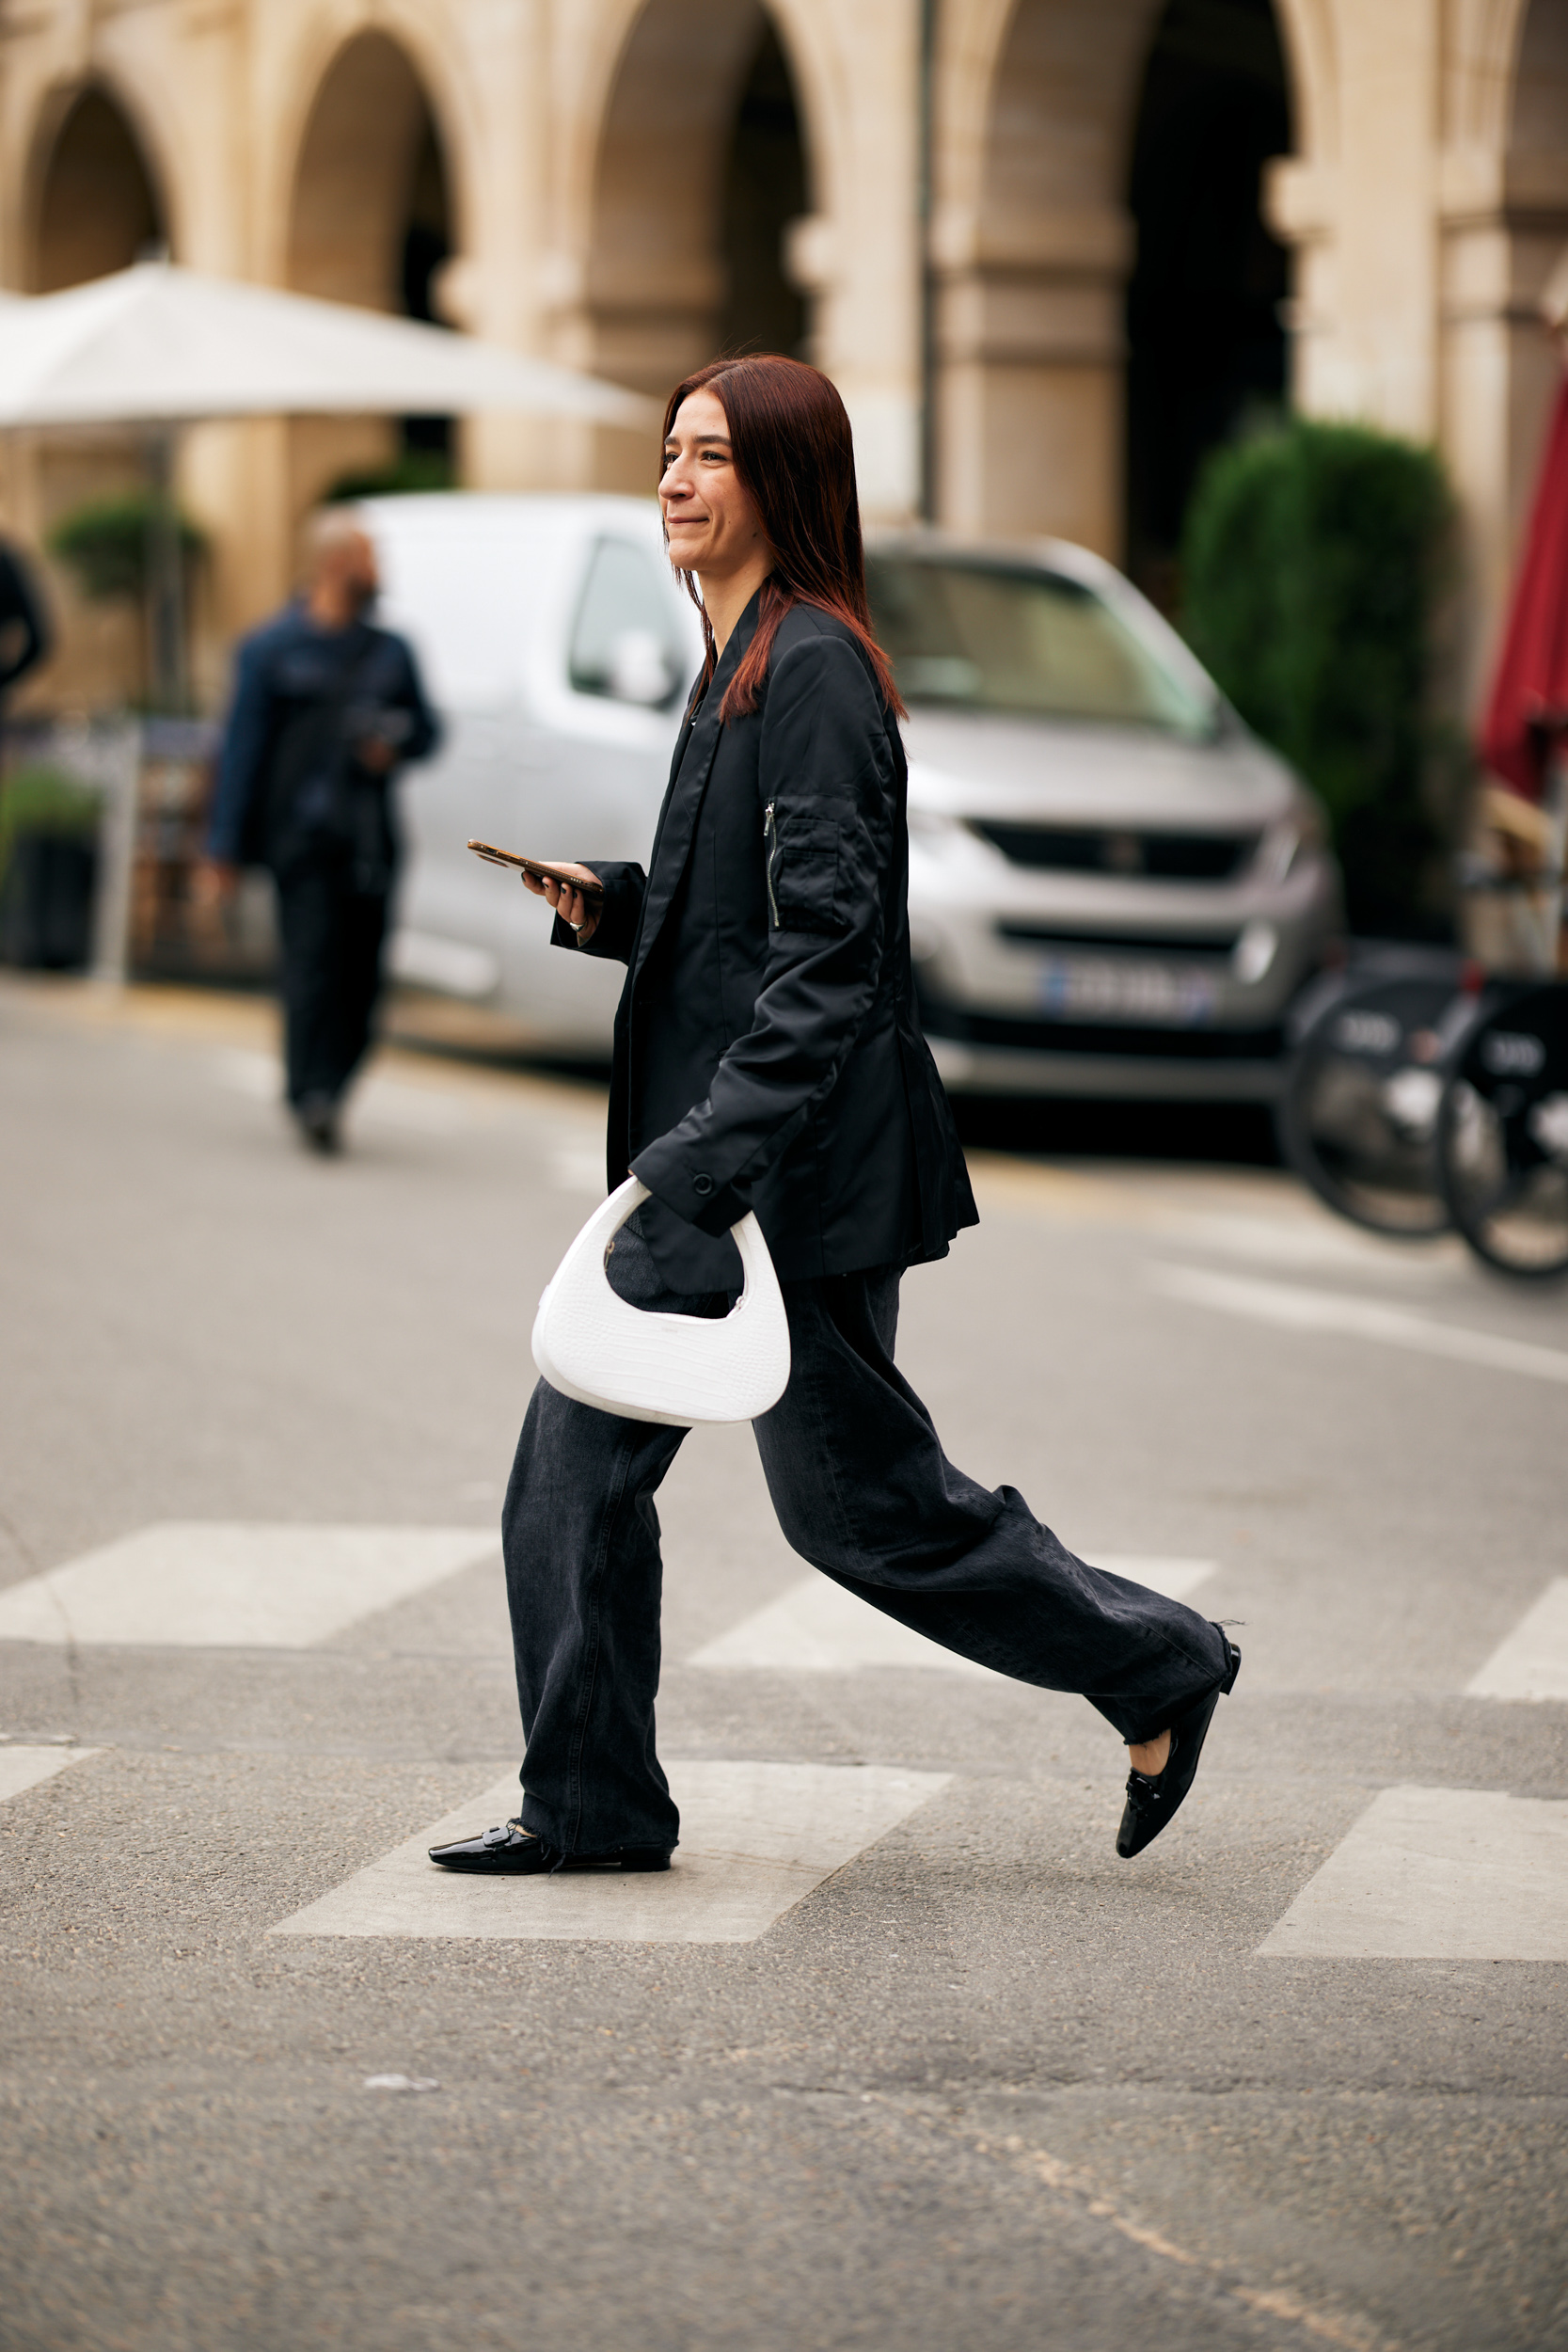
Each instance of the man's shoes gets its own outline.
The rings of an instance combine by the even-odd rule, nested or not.
[[[461,1840],[428,1850],[432,1862],[445,1868],[462,1872],[507,1875],[543,1875],[583,1870],[641,1872],[664,1871],[670,1867],[672,1849],[654,1847],[624,1847],[596,1852],[566,1853],[525,1828],[515,1820],[489,1829],[478,1837]]]
[[[323,1092],[304,1096],[295,1108],[295,1117],[302,1135],[311,1149],[324,1155],[333,1155],[340,1150],[339,1107],[336,1099]]]
[[[1115,1845],[1119,1857],[1131,1859],[1146,1848],[1174,1817],[1193,1784],[1206,1735],[1220,1696],[1231,1691],[1240,1669],[1241,1654],[1237,1645],[1227,1640],[1228,1664],[1227,1676],[1170,1724],[1171,1745],[1164,1768],[1156,1777],[1130,1771],[1124,1810]]]

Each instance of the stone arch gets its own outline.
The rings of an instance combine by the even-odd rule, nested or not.
[[[48,87],[37,111],[22,189],[21,276],[31,293],[51,294],[123,270],[171,244],[167,179],[141,108],[109,77],[96,73]],[[29,538],[45,543],[54,524],[89,501],[139,488],[145,480],[141,436],[113,425],[28,439],[12,456],[11,496]],[[142,619],[131,601],[87,602],[65,569],[49,564],[52,599],[60,623],[58,649],[47,674],[49,694],[92,707],[136,693],[146,681]]]
[[[55,93],[46,107],[36,142],[29,213],[30,284],[35,293],[49,293],[119,271],[169,241],[168,215],[161,179],[132,114],[105,83],[96,79]]]
[[[283,275],[299,290],[379,310],[409,310],[403,246],[421,206],[435,200],[454,246],[458,202],[449,158],[451,149],[427,82],[404,42],[378,28],[366,28],[340,44],[314,87],[293,157],[283,260]]]
[[[1285,57],[1287,84],[1291,94],[1294,153],[1307,167],[1333,160],[1339,149],[1338,64],[1331,0],[1274,0],[1274,15]]]
[[[659,395],[691,368],[727,348],[805,347],[811,336],[810,305],[799,274],[785,271],[783,236],[789,219],[814,212],[815,144],[786,35],[761,0],[647,0],[627,28],[605,93],[586,213],[587,251],[580,290],[589,365],[613,380]],[[604,435],[597,471],[627,487],[648,487],[649,453]]]
[[[269,56],[266,79],[277,99],[264,112],[269,133],[257,157],[258,274],[277,283],[288,279],[306,152],[325,95],[352,86],[356,62],[374,52],[359,50],[367,40],[398,53],[428,111],[448,172],[451,212],[467,251],[479,198],[477,171],[482,136],[482,98],[473,84],[474,56],[451,0],[321,0],[323,4],[293,11],[278,48]]]
[[[340,43],[318,78],[299,130],[284,222],[280,274],[292,288],[319,297],[429,320],[438,318],[441,264],[459,249],[458,199],[449,150],[427,83],[404,43],[377,26],[360,29]],[[308,505],[341,476],[379,474],[414,453],[450,459],[454,436],[448,419],[302,420],[290,428],[293,505]]]

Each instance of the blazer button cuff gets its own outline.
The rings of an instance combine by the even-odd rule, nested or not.
[[[705,1173],[698,1173],[692,1177],[692,1189],[699,1198],[705,1200],[713,1194],[715,1187],[714,1181],[711,1176]]]

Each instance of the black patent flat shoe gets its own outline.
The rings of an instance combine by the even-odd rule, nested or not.
[[[663,1871],[670,1867],[671,1849],[630,1846],[592,1853],[566,1853],[523,1827],[518,1820],[490,1828],[478,1837],[455,1841],[428,1850],[430,1859],[439,1867],[455,1871],[499,1875],[543,1875],[583,1870],[642,1872]]]
[[[1228,1668],[1227,1676],[1170,1724],[1171,1744],[1165,1767],[1157,1777],[1130,1771],[1124,1810],[1116,1841],[1117,1855],[1130,1860],[1146,1848],[1174,1818],[1195,1779],[1204,1741],[1220,1696],[1232,1690],[1242,1662],[1239,1647],[1227,1640]]]

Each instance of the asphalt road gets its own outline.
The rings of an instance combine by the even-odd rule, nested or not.
[[[1448,1245],[1386,1248],[1331,1222],[1271,1168],[974,1153],[982,1227],[906,1283],[900,1358],[964,1468],[1015,1486],[1086,1558],[1138,1561],[1238,1628],[1245,1661],[1181,1820],[1133,1866],[1114,1855],[1123,1753],[1084,1703],[952,1670],[814,1581],[776,1534],[746,1430],[694,1435],[660,1499],[668,1564],[661,1746],[688,1806],[689,1838],[668,1881],[455,1885],[420,1864],[418,1842],[450,1814],[477,1828],[518,1751],[494,1522],[531,1374],[527,1335],[538,1290],[601,1185],[596,1089],[394,1053],[365,1088],[342,1162],[304,1157],[279,1120],[264,1008],[9,983],[0,990],[0,2344],[9,2352],[1209,2352],[1209,2347],[1568,2346],[1568,1299],[1500,1287]]]

